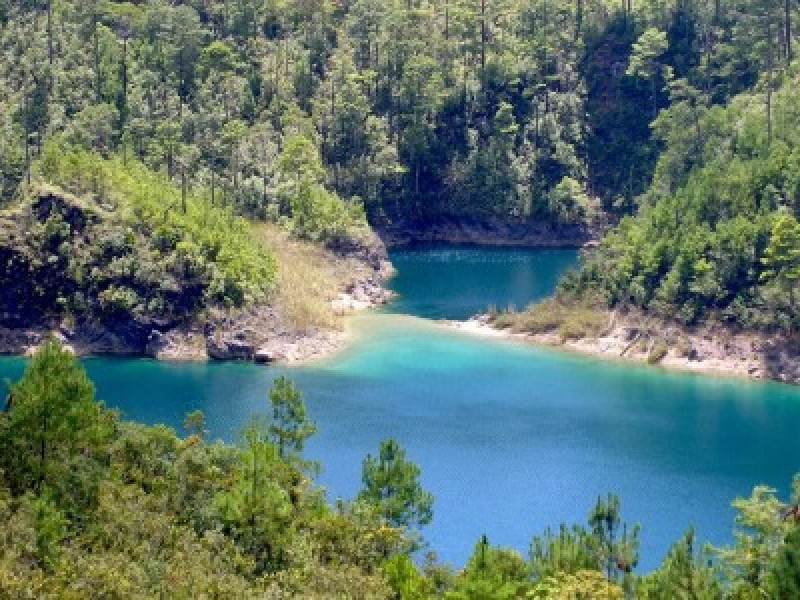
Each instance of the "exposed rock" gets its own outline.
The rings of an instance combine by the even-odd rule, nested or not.
[[[262,348],[255,353],[254,361],[258,364],[267,364],[276,362],[280,360],[280,357],[270,350],[266,348]]]
[[[253,360],[255,353],[255,347],[250,343],[234,339],[231,339],[224,336],[218,337],[211,337],[207,339],[207,345],[209,357],[219,360]]]
[[[771,379],[800,385],[800,362],[797,357],[798,343],[790,336],[749,331],[734,331],[721,324],[711,324],[692,329],[676,323],[665,322],[640,313],[622,314],[611,320],[612,326],[599,337],[563,340],[555,331],[532,335],[495,329],[486,317],[456,324],[460,329],[474,333],[489,332],[542,345],[557,346],[587,354],[642,363],[652,362],[651,353],[657,342],[667,348],[667,352],[657,363],[671,369],[732,375],[758,379]]]
[[[204,360],[208,358],[204,334],[198,326],[188,328],[178,328],[164,332],[157,330],[153,330],[148,338],[145,354],[154,358],[165,360]]]

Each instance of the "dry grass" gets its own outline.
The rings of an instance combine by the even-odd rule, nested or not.
[[[341,320],[334,312],[331,302],[346,284],[349,270],[348,261],[337,257],[332,253],[312,243],[291,238],[288,233],[276,225],[268,224],[258,224],[257,229],[265,243],[275,252],[278,264],[278,288],[276,302],[283,310],[287,318],[296,326],[302,328],[314,327],[341,328]]]
[[[532,305],[520,312],[510,310],[493,316],[493,324],[498,327],[511,329],[514,333],[527,333],[534,334],[557,333],[562,340],[573,340],[600,336],[608,326],[608,314],[602,302],[594,296],[588,296],[580,299],[565,299],[554,297]]]
[[[665,340],[659,339],[654,342],[646,361],[650,364],[658,364],[666,357],[669,351],[669,348]]]

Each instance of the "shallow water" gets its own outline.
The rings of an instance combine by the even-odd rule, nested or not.
[[[352,497],[359,487],[361,460],[387,436],[396,436],[422,468],[424,485],[435,494],[434,522],[423,532],[443,560],[461,563],[479,536],[487,532],[492,542],[527,549],[531,535],[561,521],[583,522],[596,496],[612,490],[622,496],[625,518],[643,523],[641,568],[651,569],[690,524],[696,524],[700,537],[716,543],[730,542],[733,517],[730,501],[762,481],[786,491],[791,475],[800,468],[796,423],[800,422],[800,387],[675,373],[530,347],[514,342],[470,336],[420,318],[389,314],[371,314],[352,319],[353,342],[348,349],[326,361],[299,368],[271,368],[234,364],[168,364],[145,360],[92,359],[85,362],[102,398],[136,420],[179,425],[187,411],[202,409],[214,434],[231,440],[252,414],[265,411],[270,381],[286,373],[300,384],[320,431],[310,444],[307,453],[325,464],[321,480],[333,496]],[[399,309],[411,307],[427,316],[459,317],[473,310],[452,287],[460,288],[463,279],[455,276],[446,287],[450,265],[438,249],[420,249],[396,262],[400,272],[396,284],[404,293]],[[491,281],[526,282],[532,298],[548,292],[555,272],[574,262],[575,252],[509,251],[530,255],[530,259],[502,261],[503,251],[465,249],[477,262],[475,280],[486,279],[482,251],[496,270]],[[421,274],[419,281],[434,281],[445,290],[437,297],[428,285],[414,286],[406,271],[415,262],[437,273]],[[469,289],[470,304],[498,302],[495,284]],[[16,377],[24,366],[20,359],[0,359],[0,377]],[[454,252],[451,259],[460,267],[460,252]],[[455,298],[458,308],[448,308],[448,297]]]

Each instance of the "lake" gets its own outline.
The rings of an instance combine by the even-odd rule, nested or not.
[[[402,295],[390,310],[356,317],[350,323],[353,339],[348,349],[322,362],[295,368],[268,368],[245,364],[173,364],[131,359],[90,359],[85,362],[102,399],[134,419],[149,423],[164,422],[178,427],[188,411],[203,409],[213,434],[232,441],[253,413],[266,412],[268,387],[279,374],[295,378],[320,429],[306,452],[325,466],[320,480],[332,496],[352,497],[360,486],[361,459],[385,438],[394,435],[423,470],[423,484],[435,495],[434,522],[422,532],[441,559],[461,565],[484,532],[494,544],[511,545],[526,553],[531,536],[562,521],[583,523],[597,496],[612,491],[621,495],[625,520],[642,522],[640,571],[652,569],[689,525],[695,524],[701,539],[720,544],[730,542],[734,513],[729,503],[762,481],[787,493],[791,477],[800,467],[797,425],[800,421],[800,388],[779,384],[667,372],[661,369],[600,360],[508,341],[475,337],[451,329],[428,318],[463,318],[490,305],[522,304],[551,292],[557,276],[576,261],[576,251],[422,247],[393,254],[399,272],[393,284]],[[0,377],[18,377],[24,365],[20,358],[0,358]]]

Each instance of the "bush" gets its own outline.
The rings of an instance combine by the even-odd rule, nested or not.
[[[608,319],[605,300],[600,294],[589,293],[579,296],[562,293],[530,306],[521,312],[508,310],[490,317],[492,324],[500,328],[507,328],[517,333],[539,334],[556,332],[562,340],[572,340],[601,335],[607,326]]]
[[[330,192],[318,184],[304,184],[299,187],[298,193],[292,198],[292,231],[300,238],[323,243],[336,244],[355,237],[359,232],[368,229],[366,217],[362,203],[356,199],[346,202],[334,192]]]
[[[797,171],[800,158],[800,94],[800,79],[796,73],[787,77],[774,95],[775,112],[785,119],[769,141],[765,133],[761,91],[740,95],[727,106],[707,111],[697,123],[695,149],[686,148],[686,129],[681,124],[682,104],[663,112],[655,125],[666,143],[652,185],[637,216],[626,218],[605,237],[597,252],[586,261],[580,273],[568,282],[582,289],[604,289],[614,305],[637,308],[671,320],[692,324],[721,318],[725,323],[751,329],[792,331],[797,328],[795,300],[799,269],[795,249],[800,236]],[[687,162],[687,152],[697,157]]]

